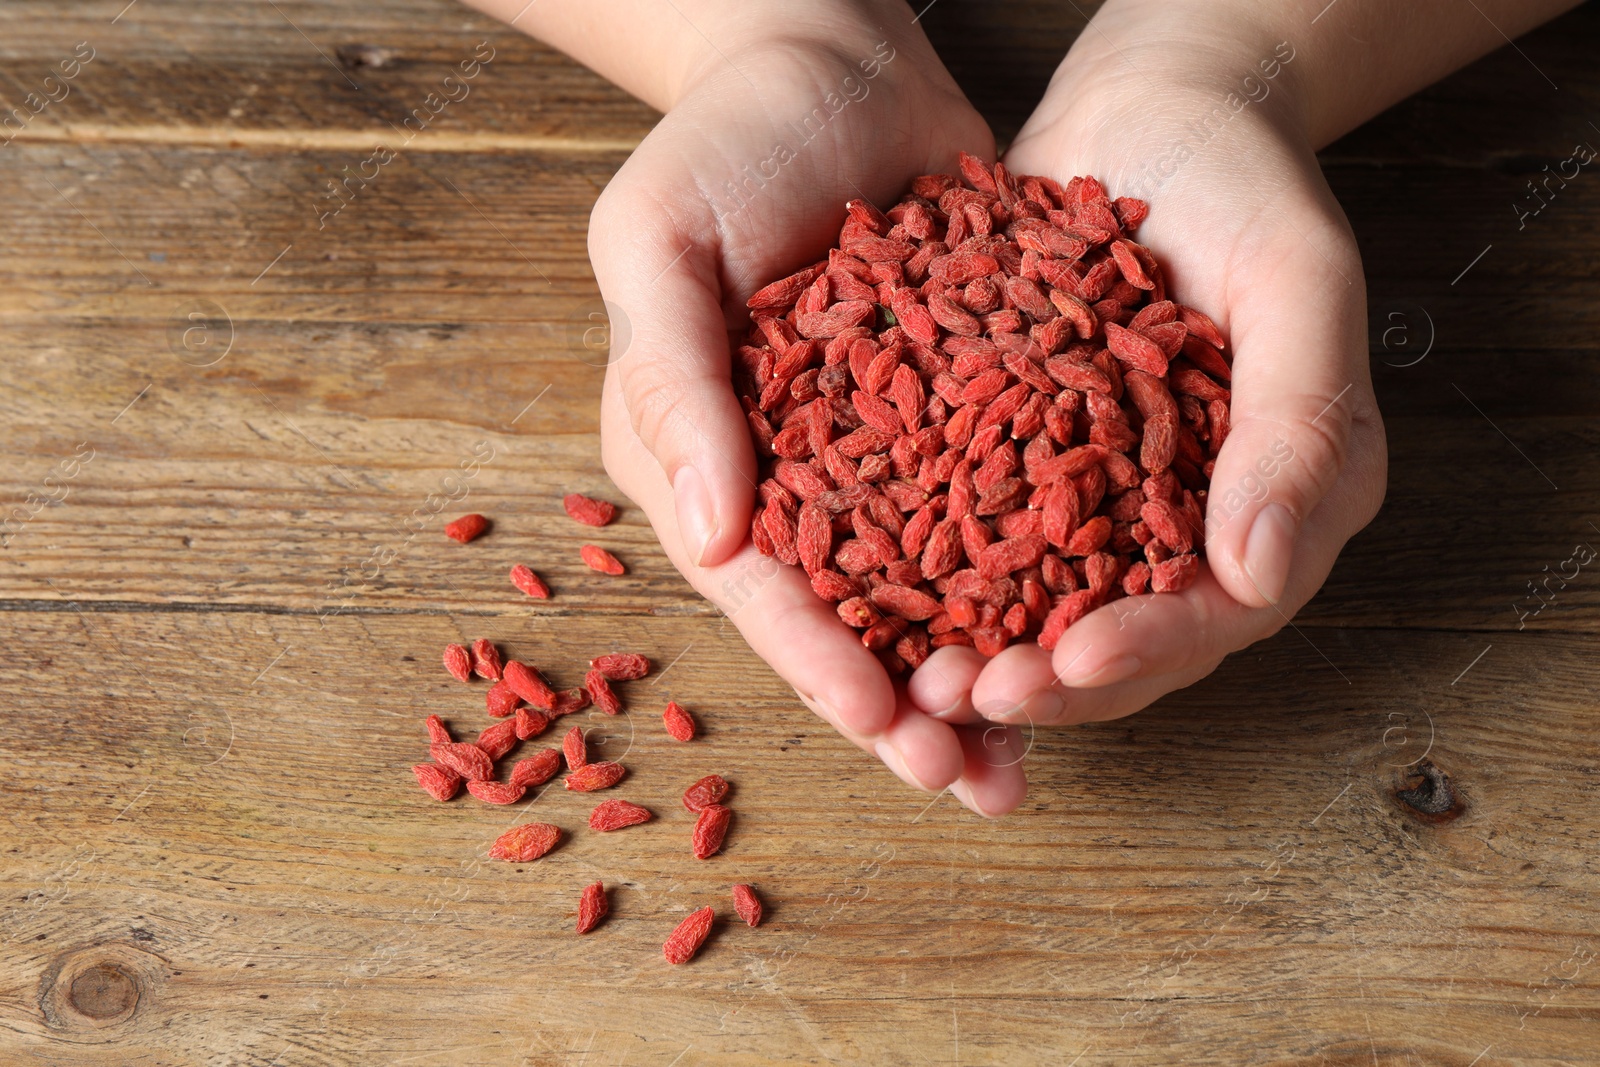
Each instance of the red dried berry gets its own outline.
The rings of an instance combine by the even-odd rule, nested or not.
[[[580,549],[580,554],[584,563],[593,571],[613,576],[619,576],[625,573],[625,569],[622,563],[613,555],[605,549],[592,545],[582,545]]]
[[[722,849],[732,813],[730,809],[720,804],[713,803],[704,807],[700,812],[692,835],[692,847],[695,858],[705,860]]]
[[[590,670],[586,676],[584,687],[593,701],[594,705],[607,715],[616,715],[624,709],[622,703],[611,688],[604,674],[597,670]]]
[[[591,498],[578,494],[568,494],[563,499],[563,505],[568,515],[576,521],[591,526],[602,527],[610,523],[616,514],[616,507],[608,502]]]
[[[684,807],[691,812],[700,812],[710,805],[717,804],[726,797],[729,790],[729,783],[719,776],[714,774],[703,777],[685,791],[682,800]]]
[[[602,882],[597,881],[584,888],[580,898],[576,930],[577,934],[584,934],[594,929],[609,912],[609,902]]]
[[[482,535],[488,528],[489,522],[483,515],[474,513],[460,517],[445,526],[444,531],[447,536],[461,543],[467,543]]]
[[[548,727],[551,720],[549,715],[539,709],[523,708],[518,708],[515,714],[514,725],[516,735],[519,740],[526,740],[541,735]]]
[[[486,639],[477,639],[471,647],[471,661],[473,672],[480,677],[494,681],[501,680],[503,664],[499,651],[493,643]]]
[[[613,653],[596,657],[590,661],[591,669],[599,671],[610,681],[636,680],[645,677],[650,671],[649,661],[644,655],[633,653]]]
[[[514,783],[504,783],[489,781],[468,781],[467,786],[469,793],[483,802],[500,805],[512,804],[522,799],[526,791],[525,787]]]
[[[534,788],[548,782],[559,772],[561,764],[561,755],[556,749],[545,749],[531,757],[517,761],[512,767],[510,782],[527,788]]]
[[[510,569],[510,579],[513,585],[528,596],[540,599],[549,599],[550,591],[547,585],[538,575],[525,565],[517,564]]]
[[[485,781],[493,778],[493,762],[488,754],[473,744],[452,742],[435,744],[430,747],[430,755],[433,760],[471,781]]]
[[[448,672],[459,681],[466,682],[470,679],[472,669],[470,656],[467,649],[463,646],[458,644],[450,644],[445,647],[443,654],[443,663]]]
[[[573,726],[563,738],[563,752],[569,769],[575,771],[585,766],[588,762],[586,741],[581,727]]]
[[[559,842],[561,833],[558,827],[543,823],[525,823],[504,833],[494,842],[489,851],[490,858],[513,862],[530,862],[544,856]]]
[[[490,716],[500,718],[510,715],[521,705],[522,700],[503,679],[489,689],[486,694],[486,707]]]
[[[600,832],[608,832],[646,822],[652,818],[652,814],[648,809],[624,800],[615,799],[602,802],[592,812],[589,820],[590,828]]]
[[[536,707],[547,711],[553,709],[555,702],[555,693],[535,670],[518,661],[512,660],[504,664],[502,681],[521,699]]]
[[[764,912],[763,905],[750,886],[746,884],[734,884],[731,891],[736,914],[751,928],[758,927],[763,918]]]
[[[513,748],[518,739],[516,735],[516,723],[514,719],[503,721],[487,728],[480,734],[475,743],[477,747],[486,753],[492,761],[497,761]]]
[[[437,800],[442,802],[450,800],[457,794],[463,780],[460,775],[446,767],[435,764],[419,764],[411,768],[420,786]]]
[[[615,784],[623,777],[625,770],[621,764],[608,761],[602,761],[586,764],[568,775],[565,780],[566,788],[571,791],[589,792],[607,788]]]
[[[552,719],[557,718],[583,710],[591,704],[590,694],[585,688],[580,687],[561,691],[556,694],[555,703],[549,714]]]
[[[430,744],[451,743],[453,739],[447,728],[437,714],[430,714],[424,721],[429,734]]]
[[[678,965],[688,962],[697,953],[709,934],[714,917],[714,909],[708,906],[693,912],[678,924],[663,945],[663,954],[668,963]]]
[[[696,724],[688,712],[675,702],[668,702],[663,714],[663,720],[667,733],[676,740],[683,742],[692,741],[696,735]]]

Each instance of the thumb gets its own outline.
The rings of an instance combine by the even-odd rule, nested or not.
[[[1365,347],[1363,282],[1358,261],[1340,267],[1320,259],[1308,269],[1279,269],[1246,285],[1249,298],[1232,309],[1235,349],[1229,431],[1213,472],[1206,508],[1206,553],[1218,581],[1237,602],[1254,608],[1277,604],[1288,583],[1303,525],[1339,479],[1348,461],[1353,424],[1376,419]],[[1381,477],[1376,480],[1376,494],[1357,493],[1355,509],[1337,514],[1318,514],[1315,521],[1336,524],[1339,544],[1369,522],[1381,499]],[[1302,559],[1299,564],[1325,566],[1325,562]]]
[[[704,241],[685,238],[656,199],[602,196],[591,219],[589,249],[600,290],[626,317],[628,337],[624,350],[610,356],[619,374],[623,399],[634,430],[661,467],[673,491],[678,524],[689,558],[700,567],[725,561],[745,540],[755,493],[756,465],[747,422],[731,386],[728,327],[721,307],[718,256]]]

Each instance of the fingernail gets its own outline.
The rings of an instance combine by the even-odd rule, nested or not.
[[[1141,670],[1143,664],[1137,656],[1122,656],[1106,662],[1076,661],[1061,675],[1061,681],[1070,686],[1091,688],[1109,685],[1132,678]]]
[[[1050,724],[1058,721],[1064,710],[1064,702],[1062,697],[1051,689],[1045,689],[1032,694],[1022,702],[1015,716],[1011,721],[1019,723],[1024,722],[1034,724]]]
[[[680,467],[673,480],[676,514],[681,536],[692,561],[696,566],[700,566],[710,543],[717,532],[716,516],[705,481],[694,466]]]
[[[1296,531],[1296,523],[1289,511],[1282,505],[1275,502],[1267,505],[1259,512],[1252,525],[1245,546],[1243,566],[1247,577],[1268,602],[1275,605],[1282,597],[1288,578]]]
[[[888,741],[880,741],[874,744],[873,751],[901,780],[914,787],[930,793],[931,789],[910,772],[901,754]]]

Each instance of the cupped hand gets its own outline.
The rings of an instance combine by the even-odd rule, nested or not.
[[[785,40],[728,55],[699,77],[613,178],[593,211],[588,245],[601,292],[612,307],[614,339],[627,338],[611,355],[602,402],[602,446],[606,469],[620,489],[644,509],[670,559],[696,589],[721,607],[757,653],[794,687],[806,704],[853,742],[878,756],[904,781],[931,792],[946,788],[979,813],[997,814],[1015,807],[1024,792],[1018,731],[1010,726],[954,725],[922,713],[798,570],[758,555],[748,536],[758,474],[747,422],[731,387],[730,344],[747,322],[745,299],[765,284],[822,258],[837,237],[846,201],[858,197],[891,204],[917,174],[952,170],[959,150],[993,158],[993,137],[917,30],[890,38],[842,25],[826,42]]]
[[[928,711],[956,708],[952,720],[1057,725],[1118,718],[1210,674],[1226,656],[1282,629],[1322,585],[1343,545],[1376,514],[1386,486],[1386,445],[1369,377],[1364,283],[1355,242],[1296,117],[1292,45],[1241,44],[1232,28],[1208,45],[1204,28],[1174,26],[1169,10],[1136,1],[1108,4],[1081,37],[1004,160],[1014,173],[1099,177],[1113,196],[1134,195],[1150,201],[1150,214],[1135,236],[1162,261],[1173,298],[1212,315],[1230,341],[1233,358],[1231,432],[1218,456],[1207,505],[1205,560],[1199,579],[1185,591],[1114,600],[1070,627],[1051,654],[1032,643],[1017,644],[988,661],[966,648],[948,647],[931,656],[910,683],[912,702]],[[1327,677],[1338,684],[1340,664],[1331,663]]]

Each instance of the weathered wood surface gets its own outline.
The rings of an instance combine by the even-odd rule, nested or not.
[[[97,49],[72,91],[0,152],[0,496],[6,516],[42,492],[57,500],[13,527],[0,560],[5,845],[0,877],[0,1062],[50,1065],[1048,1063],[1556,1064],[1596,1062],[1600,792],[1594,784],[1600,578],[1591,565],[1537,602],[1527,590],[1600,535],[1594,260],[1600,191],[1587,174],[1520,230],[1513,209],[1528,179],[1588,139],[1600,11],[1583,10],[1403,104],[1328,149],[1324,160],[1363,246],[1371,291],[1374,369],[1393,450],[1389,501],[1298,624],[1135,719],[1032,738],[1028,804],[996,824],[905,790],[810,716],[668,566],[635,507],[603,536],[631,566],[625,580],[588,581],[560,492],[613,493],[596,458],[600,358],[582,340],[598,303],[583,244],[588,207],[655,115],[567,60],[442,0],[224,5],[172,0],[76,5],[0,2],[0,92],[13,103],[84,39]],[[443,677],[437,649],[473,636],[492,636],[570,685],[594,651],[635,647],[671,670],[624,688],[636,712],[600,725],[659,822],[602,839],[581,830],[590,803],[557,789],[523,810],[427,802],[406,771],[426,753],[417,719],[437,710],[469,734],[482,726],[481,695]],[[942,1],[923,21],[1001,137],[1009,137],[1093,6]],[[489,35],[497,50],[468,97],[400,152],[356,202],[318,229],[318,195]],[[757,932],[722,923],[693,967],[668,970],[657,949],[672,924],[740,879],[762,887],[772,918]],[[712,769],[736,781],[738,819],[725,857],[688,859],[681,786]],[[429,499],[473,451],[493,454],[449,510],[495,515],[493,536],[465,549],[441,539]],[[571,836],[543,863],[510,867],[481,859],[494,834],[524,816],[560,823]],[[1434,821],[1396,799],[1423,758],[1448,773],[1459,805]],[[581,942],[569,933],[578,888],[597,877],[618,887],[609,924]],[[694,709],[707,733],[694,747],[666,742],[654,714],[669,696]],[[505,568],[536,561],[559,595],[534,605],[508,589]],[[384,67],[349,68],[336,57],[352,44],[388,48]],[[211,332],[181,335],[198,308]]]

